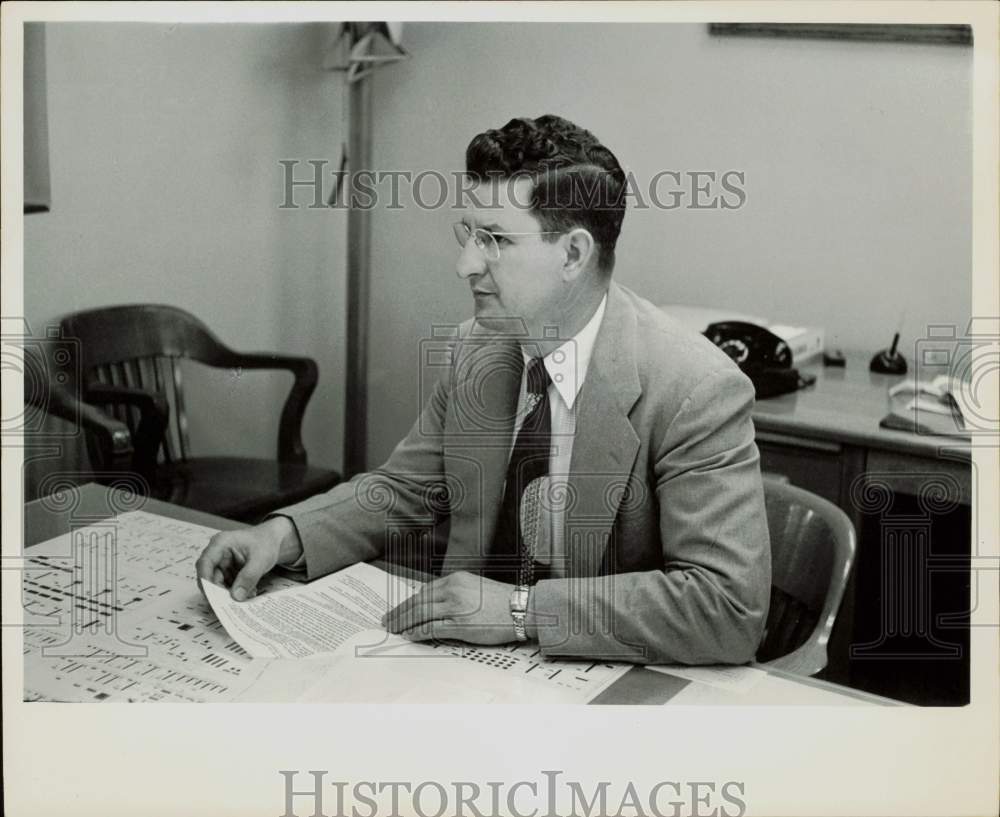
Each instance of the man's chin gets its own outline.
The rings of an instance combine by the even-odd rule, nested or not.
[[[500,305],[491,298],[481,300],[477,298],[474,312],[474,322],[480,329],[490,333],[507,335],[513,337],[523,337],[526,333],[526,323],[524,319],[508,315]]]
[[[484,328],[496,331],[502,331],[508,320],[496,309],[496,305],[491,303],[479,303],[477,298],[477,302],[474,309],[474,321]]]
[[[512,338],[520,338],[526,336],[525,324],[523,320],[506,316],[492,314],[485,314],[477,312],[474,318],[474,323],[478,331],[494,335],[501,335]]]
[[[493,331],[503,331],[509,322],[508,320],[501,316],[493,315],[477,310],[474,316],[474,322],[478,325],[486,329]]]

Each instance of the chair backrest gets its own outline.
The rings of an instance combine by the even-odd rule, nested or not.
[[[157,392],[164,396],[170,406],[170,422],[163,439],[163,455],[168,460],[186,460],[190,449],[187,419],[179,358],[187,358],[216,366],[225,356],[225,348],[208,327],[191,314],[172,306],[143,304],[114,306],[75,313],[64,318],[61,324],[64,334],[79,339],[84,383],[93,382]],[[136,410],[117,405],[107,410],[134,430],[138,422]]]
[[[786,483],[764,478],[764,489],[772,555],[772,577],[771,604],[764,637],[756,660],[802,675],[812,675],[827,665],[826,646],[836,618],[855,557],[856,533],[850,520],[841,509],[821,497]]]

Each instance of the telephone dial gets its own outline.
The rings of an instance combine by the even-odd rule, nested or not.
[[[802,375],[792,367],[792,353],[786,342],[770,331],[755,324],[738,321],[726,321],[709,325],[704,333],[706,337],[726,353],[753,382],[757,398],[761,399],[794,391],[815,382],[815,375]]]

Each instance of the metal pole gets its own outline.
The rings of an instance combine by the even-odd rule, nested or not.
[[[347,302],[345,421],[344,428],[344,475],[348,478],[365,470],[367,441],[367,369],[369,312],[370,210],[355,208],[350,198],[355,187],[351,182],[346,192],[348,202],[346,290]],[[364,77],[350,83],[349,178],[360,172],[371,170],[371,77]]]

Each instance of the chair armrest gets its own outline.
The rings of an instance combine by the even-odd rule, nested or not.
[[[86,391],[87,400],[91,402],[128,405],[137,408],[140,414],[140,419],[134,435],[134,453],[131,464],[132,468],[144,475],[151,478],[155,469],[157,457],[169,420],[169,404],[162,394],[135,388],[94,382],[88,385]]]
[[[96,467],[107,470],[127,470],[133,458],[133,442],[131,432],[126,424],[106,414],[99,409],[82,401],[65,388],[50,382],[47,393],[37,397],[27,396],[28,402],[43,409],[51,415],[78,426],[93,437],[93,442],[87,445]]]
[[[294,375],[294,382],[283,407],[279,423],[278,444],[278,461],[287,463],[306,464],[307,454],[301,440],[301,428],[305,410],[318,381],[318,366],[313,359],[306,357],[264,353],[240,353],[223,346],[211,363],[215,366],[250,369],[285,369]]]

